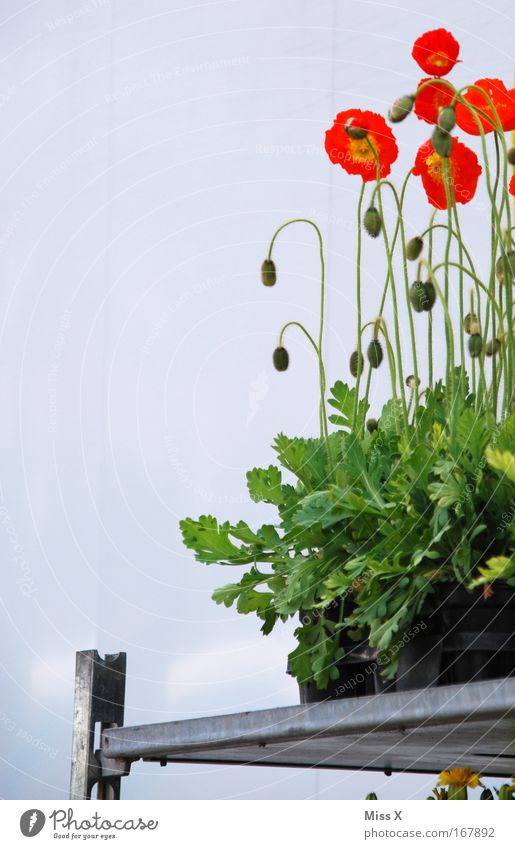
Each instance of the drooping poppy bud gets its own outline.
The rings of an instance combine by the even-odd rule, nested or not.
[[[513,282],[515,271],[515,251],[512,250],[507,252],[505,256],[500,256],[496,263],[496,275],[498,280],[501,285],[504,283],[505,275],[505,269],[507,269],[509,279]]]
[[[273,353],[273,363],[276,370],[282,372],[288,369],[289,362],[289,356],[287,351],[283,346],[278,346]]]
[[[425,293],[424,285],[422,281],[415,281],[411,286],[409,295],[411,304],[414,310],[419,313],[424,311]]]
[[[371,433],[377,430],[378,428],[378,423],[376,419],[375,418],[371,418],[367,420],[366,425],[367,430]]]
[[[515,147],[512,147],[508,149],[507,154],[507,158],[510,165],[515,166]]]
[[[499,350],[501,346],[501,342],[499,338],[495,337],[489,341],[486,345],[485,350],[486,355],[490,357],[494,356]]]
[[[389,120],[393,123],[397,123],[402,121],[409,115],[413,108],[414,102],[414,95],[406,95],[397,99],[392,105],[388,114]]]
[[[367,349],[367,358],[371,367],[374,368],[378,368],[383,360],[383,350],[381,344],[378,339],[373,339],[370,343]]]
[[[373,238],[377,238],[381,231],[382,224],[380,215],[377,209],[373,205],[367,209],[367,210],[364,216],[363,222],[366,232]]]
[[[407,376],[405,382],[407,387],[412,391],[415,387],[420,385],[420,379],[415,378],[415,376],[411,374]]]
[[[451,154],[453,141],[451,135],[447,132],[443,131],[437,126],[433,132],[432,139],[433,150],[442,157],[445,158],[449,158]]]
[[[478,323],[478,317],[473,313],[468,313],[464,318],[463,322],[463,326],[466,333],[470,335],[472,325]]]
[[[481,354],[483,347],[483,341],[481,336],[478,332],[469,336],[468,343],[468,349],[471,357],[477,357]]]
[[[264,286],[270,287],[275,285],[277,277],[275,264],[271,258],[268,258],[263,261],[261,268],[261,279]]]
[[[416,261],[420,255],[423,249],[424,244],[422,237],[416,236],[409,240],[406,245],[406,256],[409,261]]]
[[[424,307],[425,311],[430,311],[433,307],[436,301],[436,291],[435,287],[431,281],[427,281],[424,285],[425,285],[425,289],[426,301]]]
[[[361,140],[365,138],[368,134],[368,130],[364,127],[356,123],[354,118],[350,118],[346,123],[344,127],[345,131],[350,138],[354,140]]]
[[[443,108],[439,111],[437,123],[439,129],[446,133],[450,133],[455,126],[456,122],[456,116],[454,107],[450,106]]]
[[[351,354],[349,362],[349,366],[351,374],[354,378],[356,378],[363,373],[364,361],[362,354],[361,356],[357,350]]]

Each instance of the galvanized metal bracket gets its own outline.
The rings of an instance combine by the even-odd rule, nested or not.
[[[126,653],[107,655],[103,660],[95,649],[78,652],[76,656],[75,689],[70,794],[70,799],[90,799],[93,786],[98,783],[97,799],[119,799],[121,777],[129,774],[131,760],[104,758],[101,748],[95,752],[95,733],[99,731],[100,746],[105,730],[123,726],[124,716],[126,669]]]

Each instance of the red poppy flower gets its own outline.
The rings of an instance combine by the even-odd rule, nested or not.
[[[509,192],[510,194],[515,196],[515,173],[511,178],[509,185]]]
[[[331,129],[326,131],[325,142],[325,149],[332,163],[339,165],[350,174],[356,174],[361,176],[364,182],[375,180],[377,175],[375,153],[380,165],[380,174],[381,178],[387,177],[391,170],[391,166],[398,156],[398,150],[395,138],[390,128],[382,116],[374,112],[355,109],[350,109],[338,114]],[[361,139],[351,138],[346,131],[345,126],[351,126],[368,131],[367,135]]]
[[[491,132],[497,126],[494,113],[487,99],[477,89],[469,89],[463,97],[473,110],[460,103],[456,103],[456,121],[459,127],[466,132],[473,135],[481,135],[475,116],[478,118],[485,133]],[[486,93],[493,103],[504,131],[515,130],[515,89],[507,90],[502,80],[486,78],[476,81],[474,85]],[[486,116],[481,115],[476,108],[482,111]]]
[[[447,160],[450,172],[450,191],[456,202],[464,204],[469,202],[474,196],[477,186],[478,179],[482,170],[477,157],[473,151],[454,137],[451,154]],[[438,209],[447,209],[447,200],[444,179],[445,170],[442,157],[434,151],[432,141],[428,140],[418,149],[414,168],[412,173],[416,176],[421,176],[423,185],[430,203]]]
[[[437,124],[439,110],[450,105],[453,95],[452,90],[444,83],[437,79],[430,85],[428,85],[417,94],[415,101],[414,110],[418,118],[425,121],[430,124]],[[419,81],[418,88],[423,84],[428,82],[433,78],[426,78]]]
[[[439,78],[449,73],[458,61],[460,46],[451,33],[444,29],[437,29],[426,33],[415,41],[412,52],[412,56],[425,73]]]

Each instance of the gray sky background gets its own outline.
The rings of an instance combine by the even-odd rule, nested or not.
[[[178,518],[205,513],[254,524],[273,517],[269,509],[246,499],[245,471],[273,460],[270,444],[277,431],[308,435],[317,431],[317,377],[312,355],[295,331],[287,340],[292,368],[281,376],[272,370],[271,355],[281,323],[294,318],[317,328],[318,258],[312,233],[299,227],[284,234],[275,252],[281,280],[272,291],[260,286],[259,267],[274,229],[290,216],[307,215],[318,220],[326,239],[328,270],[328,381],[348,378],[347,359],[354,346],[355,207],[361,180],[331,165],[323,150],[324,133],[338,111],[355,105],[383,112],[423,76],[410,56],[413,39],[429,28],[446,25],[461,42],[461,62],[451,77],[462,84],[487,75],[510,81],[513,75],[513,6],[508,0],[383,3],[370,0],[226,0],[222,2],[103,0],[24,2],[3,0],[0,24],[0,368],[1,372],[0,547],[2,565],[0,635],[0,795],[5,798],[66,798],[68,783],[75,651],[128,652],[127,722],[131,724],[290,704],[297,700],[296,684],[284,674],[293,625],[262,638],[256,620],[214,606],[211,589],[233,578],[232,570],[198,565],[181,545]],[[361,798],[373,788],[384,798],[423,797],[432,784],[428,778],[332,772],[136,764],[122,791],[124,798]],[[364,312],[374,319],[385,271],[381,244],[366,242]],[[471,253],[484,266],[488,253],[486,204],[480,193],[463,215]],[[399,181],[431,131],[414,117],[396,130],[402,152],[392,176]],[[429,210],[417,178],[409,194],[408,233],[424,226]],[[375,412],[388,395],[385,370],[372,386]]]

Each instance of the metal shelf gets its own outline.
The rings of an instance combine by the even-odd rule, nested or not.
[[[507,777],[515,774],[515,679],[501,679],[462,685],[355,698],[319,703],[153,724],[102,729],[100,750],[96,754],[100,780],[108,781],[128,774],[131,763],[137,760],[182,763],[241,764],[259,766],[420,772],[437,772],[454,765],[469,766],[482,774]],[[93,654],[85,651],[80,656]]]

